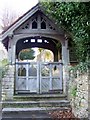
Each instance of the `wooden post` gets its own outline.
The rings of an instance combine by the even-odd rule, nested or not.
[[[57,62],[58,60],[58,51],[56,50],[54,54],[54,62]]]
[[[13,40],[12,42],[13,38],[13,33],[10,33],[8,36],[9,40],[8,49],[8,55],[9,63],[12,64],[12,48]]]
[[[16,77],[15,82],[15,90],[18,90],[18,83],[17,85],[18,77],[18,65],[20,65],[16,63],[16,67],[15,65],[16,69],[15,74]],[[14,92],[17,94],[19,92]]]
[[[15,45],[13,43],[12,48],[12,64],[15,64],[15,58],[16,60],[15,55]]]
[[[13,38],[9,37],[9,41],[8,50],[8,58],[10,65],[12,62],[12,54],[11,56],[12,53],[12,49],[11,51],[12,46],[11,45],[12,39]]]
[[[28,84],[28,80],[29,72],[28,74],[29,66],[28,65],[30,64],[26,64],[26,90],[29,90],[28,86],[29,88]]]
[[[62,89],[62,84],[63,84],[62,82],[63,78],[62,80],[63,76],[62,77],[63,73],[62,61],[61,60],[59,65],[60,67],[60,89]]]
[[[68,43],[66,39],[65,44],[66,45],[62,45],[62,61],[64,65],[67,65],[69,60],[69,52],[67,48],[67,45]]]
[[[40,66],[39,62],[37,62],[37,93],[39,93],[41,89],[41,85],[40,84],[41,80],[39,79],[41,79],[39,75],[39,73],[41,70],[42,69],[38,67]]]
[[[41,72],[43,63],[40,62],[39,65],[39,82],[40,90],[40,94],[42,91],[42,73]]]
[[[50,82],[49,87],[50,85],[50,90],[52,90],[52,64],[50,62]]]
[[[66,39],[65,42],[62,46],[62,55],[63,69],[63,90],[64,94],[66,94],[67,96],[68,92],[68,85],[67,87],[68,83],[68,79],[69,77],[67,68],[68,64],[68,48],[67,50],[68,46],[68,41]]]

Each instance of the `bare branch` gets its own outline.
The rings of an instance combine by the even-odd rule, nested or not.
[[[1,27],[3,30],[7,29],[10,25],[18,19],[20,15],[17,15],[15,11],[14,11],[9,8],[4,8],[3,13],[1,18],[0,18],[2,23],[1,26]]]

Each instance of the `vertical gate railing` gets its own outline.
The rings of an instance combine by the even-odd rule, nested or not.
[[[61,62],[17,62],[16,65],[16,82],[15,87],[17,92],[27,92],[31,93],[29,92],[41,93],[48,92],[54,90],[62,90],[63,88],[62,89],[63,79],[63,66]]]
[[[60,90],[61,91],[62,90],[63,78],[63,67],[61,62],[53,62],[45,63],[46,62],[40,64],[40,72],[41,70],[40,75],[40,90],[41,94],[43,92],[48,92],[54,90]]]
[[[37,82],[38,76],[38,64],[35,62],[17,62],[16,65],[16,82],[15,87],[16,85],[16,91],[19,92],[26,92],[24,91],[29,92],[37,92],[38,90],[37,91],[38,86]]]

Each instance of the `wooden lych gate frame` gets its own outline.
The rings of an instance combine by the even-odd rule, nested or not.
[[[41,5],[42,4],[38,4],[35,6],[21,17],[6,30],[4,31],[3,32],[1,36],[2,37],[2,41],[8,52],[8,57],[10,65],[11,64],[15,64],[15,66],[14,73],[15,73],[14,86],[15,92],[26,91],[39,93],[48,92],[51,90],[61,90],[65,93],[67,92],[67,88],[66,90],[67,84],[67,75],[65,74],[66,70],[66,67],[69,63],[69,57],[68,40],[68,36],[66,32],[62,28],[55,24],[54,20],[49,18],[49,15],[46,15]],[[21,62],[17,60],[20,51],[27,48],[31,48],[34,47],[38,47],[48,49],[52,51],[54,55],[54,62],[50,63],[39,63],[41,62],[35,63],[36,66],[37,75],[32,77],[31,75],[27,75],[30,73],[28,71],[31,64],[34,64],[34,63],[19,63]],[[33,91],[28,85],[24,88],[25,87],[19,89],[18,85],[19,87],[20,82],[16,82],[19,81],[21,79],[22,82],[24,78],[25,80],[24,82],[27,82],[27,84],[30,84],[32,78],[33,79],[35,78],[37,83],[36,85],[36,89],[35,86]],[[59,81],[59,84],[54,86],[54,81],[56,85],[57,84],[54,80],[56,76],[52,76],[52,70],[53,72],[55,68],[52,67],[60,68],[60,70],[58,70],[60,74],[57,77]],[[21,64],[25,67],[26,74],[24,76],[20,76],[18,73],[18,70]],[[46,67],[45,66],[47,65],[49,67],[47,67],[49,70],[49,75],[47,76],[42,76],[42,66]],[[43,90],[42,87],[42,81],[44,85],[43,79],[49,82],[47,85],[47,89]],[[40,39],[43,41],[41,43],[37,40]],[[60,48],[57,47],[58,44],[60,44]],[[32,39],[34,39],[34,42],[32,42]],[[63,62],[59,62],[60,59]],[[46,86],[46,82],[45,81],[45,85],[44,88]],[[48,81],[47,79],[48,76]],[[26,85],[25,83],[23,84]]]

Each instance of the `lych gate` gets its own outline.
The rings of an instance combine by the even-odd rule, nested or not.
[[[47,63],[43,62],[17,62],[16,65],[16,83],[15,92],[18,93],[46,93],[50,92],[49,93],[53,91],[53,92],[55,91],[62,92],[62,63],[58,62],[45,62]]]
[[[55,24],[54,25],[54,21],[52,20],[46,15],[45,14],[40,4],[38,4],[21,17],[5,31],[3,32],[2,37],[3,40],[2,41],[6,48],[8,52],[9,60],[10,63],[16,65],[15,70],[15,78],[14,87],[15,93],[25,92],[28,93],[33,92],[37,93],[41,93],[48,92],[56,90],[63,91],[65,94],[66,92],[66,80],[65,69],[67,65],[69,62],[69,58],[68,41],[66,38],[65,32]],[[52,51],[54,56],[54,61],[52,62],[39,62],[41,61],[35,62],[21,62],[18,60],[18,56],[21,50],[28,48],[33,48],[35,47],[44,48]],[[23,76],[22,74],[23,71]]]

